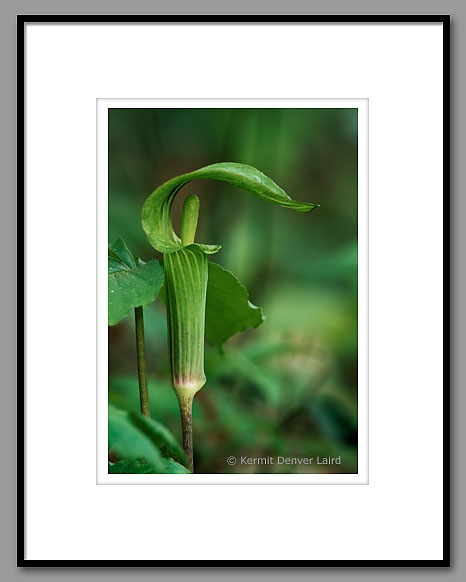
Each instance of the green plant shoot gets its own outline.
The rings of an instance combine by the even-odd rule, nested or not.
[[[204,370],[204,348],[206,309],[206,298],[208,290],[209,268],[207,257],[221,249],[220,245],[201,244],[194,242],[200,203],[196,196],[187,196],[183,207],[181,231],[181,239],[176,234],[171,223],[171,210],[174,198],[185,184],[197,178],[225,181],[277,205],[303,213],[311,211],[319,205],[294,201],[272,180],[253,167],[237,163],[225,162],[210,165],[195,171],[173,178],[160,186],[146,200],[142,213],[142,225],[151,245],[164,255],[163,264],[166,304],[171,381],[179,402],[183,436],[183,445],[189,464],[189,470],[193,472],[192,412],[193,397],[204,385],[206,381]],[[222,281],[227,285],[236,284],[241,287],[237,295],[247,294],[233,275],[217,266],[213,272],[217,281]],[[212,326],[217,336],[221,338],[223,331]],[[240,322],[235,324],[238,331],[244,328]],[[254,306],[248,305],[252,313],[259,309]],[[255,326],[262,322],[260,317]]]

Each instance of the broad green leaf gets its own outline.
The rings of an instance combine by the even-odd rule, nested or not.
[[[158,447],[164,457],[173,457],[184,463],[186,460],[185,453],[171,432],[162,424],[154,420],[130,411],[129,415],[132,421],[145,435],[149,437],[154,444]]]
[[[136,267],[136,262],[134,257],[132,253],[127,246],[123,239],[120,236],[115,242],[109,245],[109,248],[112,254],[117,256],[118,259],[128,267],[132,269]]]
[[[129,414],[110,405],[108,411],[108,442],[109,448],[113,449],[121,459],[127,460],[138,461],[144,460],[155,470],[160,473],[165,472],[165,466],[160,452],[151,439],[134,424]]]
[[[112,250],[109,245],[108,252],[108,274],[109,274],[124,270],[129,270],[132,268],[125,264],[116,252]]]
[[[243,189],[279,206],[293,209],[299,212],[309,212],[318,205],[314,204],[297,202],[291,199],[275,182],[255,168],[247,165],[229,162],[223,162],[210,165],[192,172],[173,178],[160,186],[149,196],[144,205],[142,213],[142,224],[151,245],[157,250],[165,254],[173,252],[182,248],[181,241],[174,231],[171,220],[171,209],[174,198],[183,186],[194,179],[211,179],[224,181]],[[205,253],[209,254],[217,252],[221,248],[217,245],[207,245],[199,244],[198,247]]]
[[[145,263],[139,259],[134,258],[122,239],[119,239],[109,247],[108,302],[108,325],[115,325],[130,313],[133,308],[148,305],[154,301],[158,295],[163,282],[163,271],[156,259]]]
[[[220,348],[223,343],[236,333],[245,331],[249,327],[257,328],[264,320],[261,308],[254,305],[249,301],[247,290],[232,273],[214,262],[208,262],[208,278],[206,308],[206,337],[210,343]]]

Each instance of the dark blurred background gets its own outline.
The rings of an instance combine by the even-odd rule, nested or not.
[[[163,182],[175,176],[215,162],[230,161],[254,165],[280,185],[292,198],[322,205],[305,216],[270,204],[223,182],[197,180],[183,188],[173,207],[173,223],[178,233],[182,202],[186,194],[196,193],[202,202],[196,242],[222,245],[222,250],[211,259],[232,271],[247,288],[252,302],[262,307],[267,320],[257,329],[232,337],[225,345],[223,354],[206,344],[206,386],[195,396],[193,418],[196,473],[259,472],[357,472],[357,109],[110,109],[109,114],[109,243],[121,235],[134,253],[146,261],[159,254],[149,245],[141,226],[141,208],[148,195]],[[165,314],[160,300],[144,309],[152,417],[168,426],[181,442],[181,432],[177,400],[169,382]],[[139,406],[133,317],[109,329],[109,400],[118,407],[138,412]],[[341,457],[342,465],[320,466],[228,466],[226,458],[233,456]]]

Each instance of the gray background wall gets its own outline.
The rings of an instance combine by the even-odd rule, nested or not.
[[[187,580],[281,580],[285,577],[291,581],[309,579],[338,580],[342,579],[371,580],[376,577],[386,580],[432,580],[443,579],[458,580],[466,578],[466,560],[464,556],[465,520],[465,460],[461,445],[465,441],[466,423],[462,422],[462,412],[465,408],[466,394],[464,387],[466,358],[461,358],[466,343],[465,316],[466,278],[466,262],[461,259],[466,237],[460,223],[466,216],[466,163],[466,115],[464,105],[466,101],[466,69],[464,59],[466,44],[466,3],[462,0],[394,0],[384,2],[377,0],[335,0],[321,1],[289,0],[282,2],[275,0],[195,1],[121,0],[26,0],[22,1],[4,0],[0,6],[0,65],[1,77],[0,138],[1,142],[0,171],[2,187],[0,191],[0,241],[2,273],[1,279],[0,328],[2,335],[0,354],[1,385],[0,400],[0,567],[2,580],[19,579],[52,580],[124,580],[128,579]],[[453,479],[452,502],[453,567],[449,569],[385,569],[375,568],[319,569],[200,569],[158,569],[36,568],[16,569],[15,478],[15,343],[16,339],[14,307],[16,303],[15,273],[16,263],[22,268],[22,257],[14,257],[16,196],[15,192],[16,34],[16,14],[226,14],[328,14],[450,14],[452,18],[452,232],[452,278],[453,286],[452,301],[453,381],[452,408],[453,440],[452,463]]]

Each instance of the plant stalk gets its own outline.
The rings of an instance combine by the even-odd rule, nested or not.
[[[182,248],[175,252],[164,255],[164,272],[166,289],[167,321],[170,365],[172,385],[176,393],[179,404],[182,430],[183,447],[187,458],[189,471],[193,473],[192,405],[194,394],[205,384],[204,363],[204,344],[205,310],[207,279],[207,260],[204,254],[195,248],[189,248],[194,242],[199,212],[199,199],[193,194],[185,199],[182,212],[181,231]]]
[[[192,423],[192,406],[194,394],[184,395],[180,395],[177,393],[180,410],[182,429],[183,448],[186,454],[188,462],[188,468],[191,473],[194,473],[193,456],[193,446]]]
[[[142,415],[150,418],[150,407],[147,378],[147,372],[145,354],[144,325],[143,314],[143,307],[136,307],[135,310],[136,337],[137,357],[140,401],[140,407]]]

